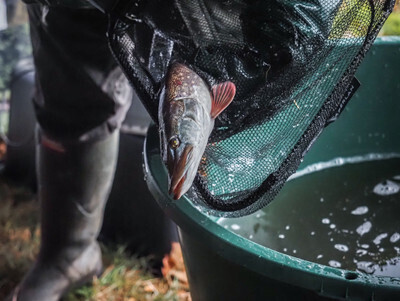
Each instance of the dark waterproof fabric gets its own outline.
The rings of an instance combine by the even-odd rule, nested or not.
[[[107,38],[105,34],[107,30],[107,16],[95,9],[78,9],[59,6],[46,6],[38,4],[28,4],[28,8],[37,80],[37,87],[34,102],[38,121],[43,131],[51,138],[60,142],[97,140],[106,137],[114,130],[120,126],[130,105],[132,91],[124,75],[109,50]]]
[[[279,191],[289,176],[294,173],[304,154],[328,122],[335,119],[343,108],[347,100],[344,96],[352,81],[355,71],[394,5],[394,1],[368,0],[302,0],[292,1],[272,0],[268,1],[254,0],[166,0],[126,1],[122,0],[114,10],[109,33],[110,43],[116,57],[156,122],[159,95],[167,69],[171,62],[178,61],[191,67],[211,85],[229,80],[235,83],[237,91],[234,101],[218,118],[194,185],[189,194],[192,201],[201,209],[211,214],[223,216],[237,216],[249,214],[269,203]]]

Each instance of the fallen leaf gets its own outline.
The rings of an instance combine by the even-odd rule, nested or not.
[[[189,286],[185,268],[182,253],[181,248],[179,243],[174,242],[172,245],[171,252],[163,258],[163,262],[162,273],[164,277],[167,281],[171,287],[177,280],[179,282],[181,287],[186,290],[189,290]]]

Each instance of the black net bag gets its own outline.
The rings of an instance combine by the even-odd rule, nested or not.
[[[354,73],[394,5],[394,1],[376,0],[314,0],[304,1],[262,0],[164,0],[128,1],[121,0],[110,16],[109,40],[112,50],[151,116],[157,122],[158,103],[168,66],[175,61],[187,64],[210,85],[230,80],[235,84],[237,91],[234,100],[217,119],[194,183],[188,194],[196,206],[210,214],[231,217],[250,214],[272,201],[290,175],[295,172],[303,156],[326,125],[338,117],[354,88]]]

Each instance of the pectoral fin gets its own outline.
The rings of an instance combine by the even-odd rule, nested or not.
[[[234,97],[236,92],[236,88],[235,84],[229,81],[223,83],[216,85],[215,84],[212,88],[213,100],[212,99],[211,117],[214,119],[231,103]]]

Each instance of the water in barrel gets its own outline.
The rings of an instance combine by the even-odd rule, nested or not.
[[[220,218],[219,223],[230,230],[257,243],[292,256],[329,266],[350,270],[357,270],[365,273],[386,276],[400,277],[400,158],[395,156],[369,156],[334,160],[328,163],[312,166],[291,179],[273,202],[265,208],[249,216],[232,219]]]

